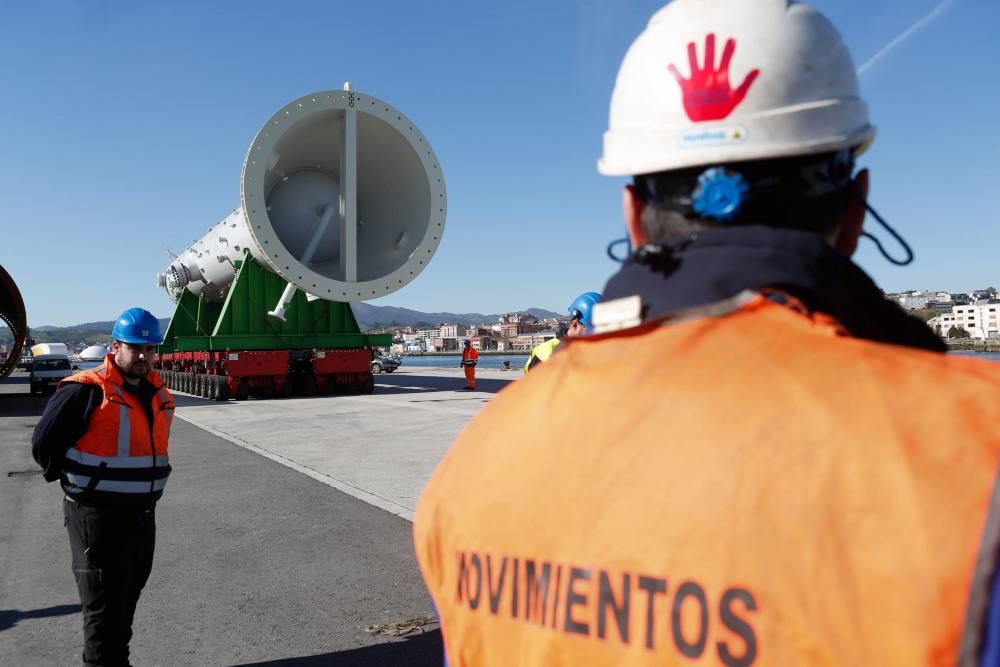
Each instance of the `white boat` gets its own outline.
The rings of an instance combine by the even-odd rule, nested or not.
[[[83,350],[79,355],[79,361],[103,361],[106,355],[109,354],[109,349],[103,345],[92,345]]]

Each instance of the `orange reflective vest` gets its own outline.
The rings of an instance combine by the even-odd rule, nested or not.
[[[462,358],[464,366],[474,366],[477,364],[479,356],[477,350],[470,346],[463,349]]]
[[[414,526],[417,557],[441,618],[447,654],[451,667],[529,665],[939,665],[976,664],[1000,536],[1000,513],[993,498],[1000,454],[1000,365],[847,337],[836,323],[755,297],[722,314],[651,323],[571,341],[547,362],[497,395],[466,428],[434,473],[418,504]]]
[[[106,492],[128,494],[152,494],[158,497],[164,487],[169,474],[168,439],[174,408],[172,397],[155,371],[149,371],[145,378],[158,388],[152,402],[153,424],[149,423],[140,399],[123,388],[125,382],[109,354],[102,367],[73,375],[62,382],[80,382],[99,386],[103,392],[102,403],[91,415],[87,430],[81,438],[67,450],[63,467],[64,487],[68,495],[95,492]]]

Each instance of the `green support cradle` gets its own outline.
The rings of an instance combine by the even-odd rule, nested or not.
[[[185,289],[181,294],[159,353],[198,351],[309,349],[341,349],[391,346],[392,334],[362,334],[349,304],[319,299],[310,301],[301,290],[297,291],[286,313],[287,321],[283,322],[268,317],[266,312],[278,302],[286,285],[283,278],[263,268],[249,253],[245,252],[242,261],[236,262],[236,276],[223,303],[209,303]]]

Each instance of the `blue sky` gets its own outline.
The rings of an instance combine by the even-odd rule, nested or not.
[[[444,240],[429,267],[410,286],[372,303],[429,311],[492,312],[538,306],[561,312],[578,292],[600,289],[617,266],[605,257],[605,244],[622,234],[620,190],[625,181],[596,173],[611,89],[623,54],[661,2],[643,0],[341,3],[316,0],[140,3],[114,0],[4,4],[0,33],[0,116],[6,159],[0,161],[0,261],[21,287],[31,327],[111,319],[126,306],[141,305],[166,318],[173,307],[154,279],[168,265],[167,247],[179,253],[238,204],[240,171],[247,148],[262,123],[284,103],[310,92],[340,88],[344,81],[401,109],[430,139],[447,177],[449,213]],[[1000,74],[1000,4],[992,0],[955,0],[944,12],[864,72],[861,85],[880,135],[861,163],[872,170],[872,203],[913,245],[918,260],[908,268],[890,267],[866,241],[855,258],[887,290],[929,288],[959,291],[1000,284],[998,197]],[[820,0],[813,2],[838,25],[859,65],[939,4],[940,0]]]

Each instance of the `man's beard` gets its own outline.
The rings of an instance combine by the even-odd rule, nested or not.
[[[118,368],[122,375],[129,379],[138,380],[142,379],[149,371],[149,365],[136,363],[129,368],[127,368],[115,360],[115,364]],[[136,370],[137,365],[144,369],[140,372]]]

